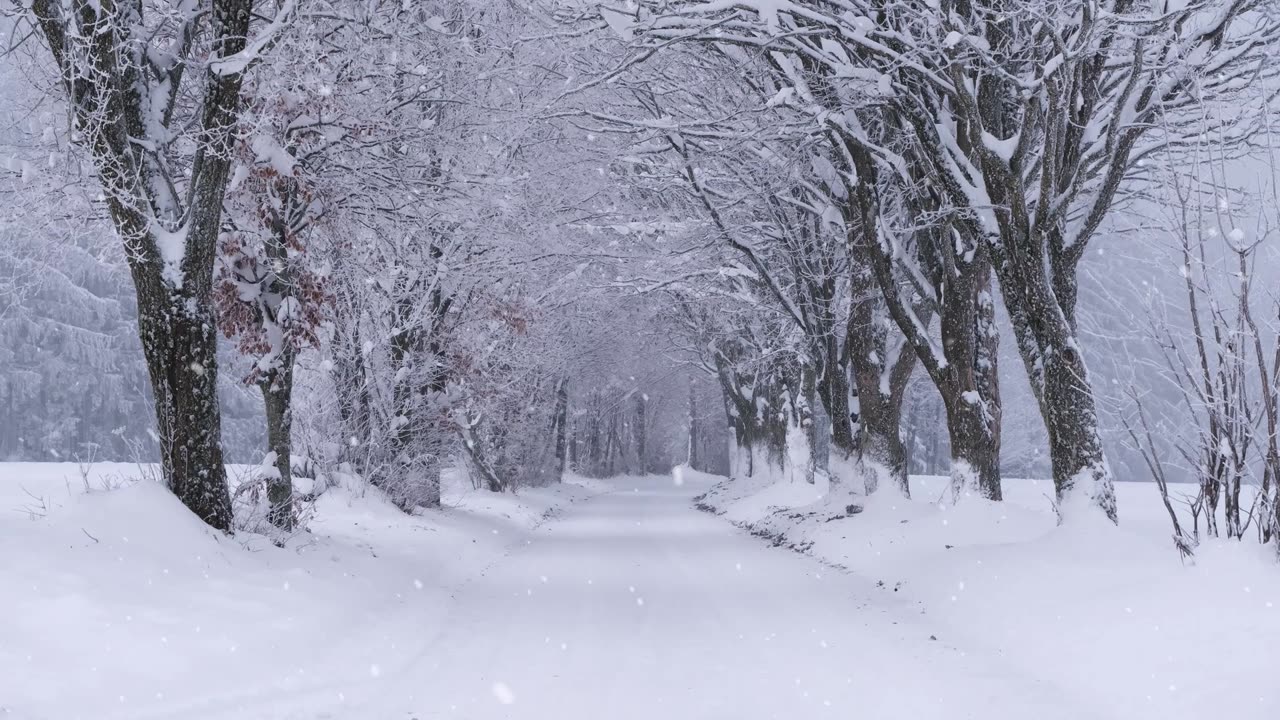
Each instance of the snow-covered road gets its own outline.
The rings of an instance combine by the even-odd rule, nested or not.
[[[932,635],[928,618],[906,608],[869,579],[851,576],[747,535],[722,519],[694,510],[691,499],[701,487],[676,486],[670,478],[655,477],[573,506],[475,579],[456,590],[442,633],[423,645],[419,659],[387,673],[326,718],[520,718],[556,720],[819,718],[1070,718],[1080,720],[1098,715],[1074,706],[1069,689],[1052,687],[997,658],[978,656]]]
[[[242,537],[231,543],[182,512],[172,494],[148,482],[69,498],[40,521],[9,519],[0,543],[7,584],[0,584],[0,614],[20,621],[0,633],[0,718],[20,720],[421,720],[432,718],[558,720],[805,720],[809,718],[1043,720],[1168,716],[1101,712],[1115,704],[1091,687],[1113,675],[1132,680],[1141,671],[1104,664],[1064,676],[1061,663],[1050,666],[1004,658],[1008,629],[1025,627],[1032,647],[1042,626],[1002,615],[999,628],[972,627],[942,613],[924,614],[918,598],[875,585],[882,578],[844,572],[751,536],[720,517],[695,510],[693,498],[716,479],[699,475],[680,485],[671,476],[571,482],[514,496],[475,491],[453,495],[446,509],[409,518],[374,495],[330,488],[308,538],[283,550]],[[64,486],[55,473],[19,468],[23,487]],[[868,526],[869,513],[848,521],[850,542]],[[997,629],[1003,642],[984,642]]]

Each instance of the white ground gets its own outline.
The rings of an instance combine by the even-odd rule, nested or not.
[[[691,499],[717,479],[686,472],[673,477],[572,482],[556,488],[503,496],[451,488],[444,511],[410,519],[354,486],[330,491],[317,508],[311,534],[280,550],[257,538],[223,539],[205,529],[151,482],[84,494],[75,465],[0,465],[0,720],[148,718],[253,720],[454,718],[750,720],[756,718],[1072,718],[1274,718],[1280,710],[1274,677],[1280,634],[1280,571],[1257,547],[1214,545],[1196,567],[1183,569],[1150,518],[1133,489],[1121,496],[1122,509],[1137,517],[1135,534],[1101,528],[1054,530],[1051,515],[1028,500],[1043,491],[1028,484],[1023,501],[940,510],[929,502],[885,501],[850,519],[826,522],[774,514],[770,506],[804,505],[822,488],[796,484],[713,493],[728,518],[693,510]],[[748,535],[727,518],[813,543],[812,553],[853,569],[846,572]],[[133,474],[131,466],[98,465],[92,479]]]

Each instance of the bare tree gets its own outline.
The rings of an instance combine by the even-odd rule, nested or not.
[[[1138,412],[1138,430],[1131,426],[1127,420],[1124,423],[1126,430],[1139,450],[1158,487],[1163,504],[1169,517],[1173,531],[1173,542],[1181,557],[1188,558],[1194,554],[1194,539],[1187,538],[1183,531],[1177,514],[1170,499],[1167,476],[1164,465],[1161,461],[1158,447],[1140,399],[1135,391],[1131,389],[1130,393]]]
[[[244,73],[292,15],[292,2],[280,8],[270,26],[250,44],[250,26],[256,9],[253,0],[214,0],[170,6],[142,3],[36,0],[29,11],[55,62],[72,115],[75,140],[91,155],[114,224],[124,244],[137,293],[140,335],[153,389],[164,476],[170,488],[194,512],[217,529],[230,530],[231,508],[223,463],[217,383],[216,334],[212,302],[213,271]]]
[[[1227,97],[1273,71],[1265,52],[1280,32],[1280,20],[1258,0],[1164,4],[1095,0],[1013,2],[944,0],[934,7],[903,0],[858,0],[828,4],[780,2],[759,6],[693,1],[655,4],[643,25],[655,43],[694,39],[760,47],[802,63],[826,66],[833,76],[850,78],[836,105],[824,104],[822,118],[852,150],[860,184],[884,173],[911,187],[915,164],[921,161],[951,205],[964,210],[990,256],[1048,432],[1059,508],[1085,504],[1116,519],[1114,485],[1098,431],[1097,412],[1076,330],[1077,267],[1090,239],[1130,188],[1138,160],[1182,141],[1192,129],[1177,114],[1191,103]],[[885,220],[879,208],[868,208],[863,218]],[[1227,124],[1210,132],[1228,138],[1235,130]]]
[[[1123,420],[1127,431],[1159,486],[1174,525],[1175,541],[1185,557],[1204,533],[1242,540],[1252,523],[1257,522],[1259,539],[1268,543],[1274,534],[1273,495],[1276,457],[1275,375],[1279,355],[1264,348],[1275,341],[1275,328],[1260,325],[1254,317],[1253,299],[1261,248],[1271,239],[1274,213],[1274,167],[1271,199],[1236,190],[1226,183],[1228,160],[1222,147],[1200,143],[1165,168],[1161,205],[1165,211],[1164,231],[1176,239],[1174,254],[1181,276],[1180,300],[1162,305],[1159,292],[1151,291],[1150,334],[1162,351],[1158,363],[1170,385],[1176,389],[1176,404],[1153,432],[1147,409],[1155,400],[1129,390],[1138,420]],[[1167,495],[1167,467],[1179,468],[1196,481],[1196,494],[1188,503],[1191,513],[1191,538],[1185,538]],[[1242,505],[1244,486],[1261,478],[1250,508]],[[1255,228],[1247,228],[1252,214]]]

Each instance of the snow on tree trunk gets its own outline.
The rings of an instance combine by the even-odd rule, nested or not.
[[[730,440],[730,478],[737,479],[763,477],[770,480],[770,470],[776,465],[780,468],[782,464],[771,461],[771,453],[759,442],[740,437]]]
[[[862,414],[863,422],[860,443],[859,463],[863,476],[865,493],[869,495],[876,493],[882,485],[889,485],[906,497],[910,497],[910,489],[906,473],[906,453],[899,434],[898,420],[889,407]]]
[[[749,449],[744,448],[740,442],[735,438],[730,438],[728,451],[729,459],[729,478],[733,480],[739,480],[750,475],[749,466]]]
[[[990,500],[1003,500],[1000,476],[1000,438],[998,420],[994,421],[984,403],[973,392],[946,403],[947,419],[951,450],[951,494],[954,501],[972,492]]]
[[[812,367],[806,366],[801,369],[801,386],[793,399],[789,398],[785,401],[786,413],[785,448],[782,460],[782,468],[785,479],[792,482],[805,482],[811,484],[815,483],[816,459],[815,454],[816,428],[812,414],[812,404],[816,390]]]
[[[490,492],[499,493],[508,489],[509,484],[492,465],[483,450],[484,442],[476,435],[476,427],[474,423],[468,423],[462,429],[463,447],[468,463],[468,467],[474,477],[478,476],[481,486]]]

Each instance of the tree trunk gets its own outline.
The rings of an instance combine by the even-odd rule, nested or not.
[[[403,288],[392,309],[394,321],[391,326],[401,330],[392,336],[390,343],[390,368],[392,372],[392,412],[390,434],[387,444],[390,449],[389,457],[382,461],[368,479],[375,486],[386,492],[392,501],[405,512],[412,512],[415,505],[410,486],[414,481],[416,453],[412,447],[415,431],[412,423],[424,421],[419,412],[415,418],[413,403],[415,394],[409,377],[414,366],[419,330],[409,327],[414,302]]]
[[[1276,544],[1277,555],[1280,559],[1280,478],[1272,476],[1272,491],[1271,502],[1272,520],[1271,527],[1266,534],[1267,538]]]
[[[636,441],[637,451],[638,473],[643,476],[648,473],[647,454],[647,438],[646,434],[647,412],[647,398],[643,393],[637,392],[635,398],[634,436]]]
[[[292,495],[291,454],[292,393],[294,370],[294,352],[287,350],[281,353],[278,365],[265,373],[259,384],[264,400],[268,437],[268,451],[275,454],[276,476],[267,482],[267,493],[270,506],[268,518],[273,525],[287,531],[293,531],[295,520]]]
[[[1242,537],[1243,533],[1240,511],[1240,499],[1241,479],[1239,474],[1230,471],[1230,478],[1224,490],[1225,501],[1224,506],[1224,518],[1226,527],[1227,537],[1238,539]]]
[[[1045,349],[1043,356],[1043,386],[1041,408],[1046,423],[1057,500],[1060,510],[1067,508],[1082,494],[1090,504],[1100,509],[1114,522],[1117,517],[1116,501],[1111,470],[1106,460],[1100,436],[1094,398],[1088,380],[1088,374],[1073,333]]]
[[[357,473],[366,476],[370,469],[368,465],[371,402],[366,374],[364,354],[360,338],[359,317],[355,311],[346,312],[340,311],[336,318],[337,328],[333,348],[334,358],[332,376],[341,426],[341,460],[350,463]]]
[[[594,407],[587,433],[587,470],[589,475],[598,475],[602,466],[601,427],[600,429],[601,419],[598,409],[599,402],[593,402]]]
[[[554,430],[555,456],[557,464],[557,481],[563,478],[568,458],[567,433],[569,394],[568,395],[568,379],[563,377],[557,385],[556,392],[556,404],[553,421]]]
[[[579,451],[580,443],[577,430],[576,422],[574,431],[570,433],[570,437],[568,447],[568,468],[574,472],[581,472],[579,468]]]
[[[132,265],[137,293],[140,335],[153,393],[163,473],[169,488],[193,512],[210,526],[228,533],[232,528],[232,513],[221,443],[221,421],[217,390],[216,328],[209,293],[190,294],[174,290],[154,269]]]
[[[496,493],[505,491],[508,487],[507,482],[486,458],[481,439],[475,434],[475,425],[471,424],[461,430],[463,448],[466,453],[471,465],[472,471],[479,475],[486,490]]]
[[[813,404],[816,400],[817,389],[815,373],[811,365],[803,365],[800,370],[799,385],[788,409],[789,417],[784,455],[784,468],[788,469],[793,479],[797,476],[808,484],[814,484],[818,463],[816,454],[817,440],[817,427],[813,417]]]
[[[1075,326],[1075,303],[1079,254],[1083,249],[1083,238],[1069,247],[1064,240],[1065,226],[1060,220],[1044,229],[1035,224],[1027,206],[1021,202],[1021,179],[1000,161],[984,156],[984,185],[997,210],[998,236],[983,236],[1013,326],[1015,338],[1046,426],[1060,519],[1084,504],[1100,510],[1113,522],[1118,520],[1113,478],[1099,433],[1096,406]]]
[[[839,344],[835,337],[830,337],[822,344],[825,358],[821,367],[822,375],[817,380],[817,392],[831,423],[831,444],[847,457],[854,452],[855,446],[852,423],[850,417],[848,367],[841,357]]]
[[[998,376],[998,353],[999,337],[995,324],[994,302],[991,296],[991,268],[984,251],[978,245],[974,258],[966,265],[954,264],[965,269],[941,280],[940,319],[944,368],[927,362],[934,383],[943,398],[951,447],[952,500],[958,500],[966,491],[975,492],[989,500],[1002,501],[1000,462],[1002,410]],[[929,352],[922,344],[919,350]]]
[[[907,455],[899,433],[899,408],[888,402],[861,403],[862,411],[860,415],[862,427],[859,450],[863,466],[865,492],[869,495],[877,492],[882,481],[887,481],[903,495],[910,498],[910,490],[906,472]]]
[[[689,381],[689,392],[688,429],[689,439],[687,455],[687,464],[691,469],[699,470],[700,461],[698,444],[701,434],[696,395],[696,381],[691,377]]]
[[[729,472],[730,479],[736,480],[752,477],[754,470],[754,452],[749,444],[745,444],[736,434],[730,441],[729,456],[730,461]]]
[[[913,230],[916,258],[933,291],[929,298],[911,299],[920,290],[914,286],[904,298],[897,257],[902,248],[892,243],[880,223],[881,204],[876,183],[877,164],[866,149],[851,143],[850,156],[862,182],[852,196],[861,234],[851,236],[851,247],[865,259],[887,309],[913,354],[917,357],[940,394],[946,408],[951,447],[952,500],[959,499],[967,489],[976,490],[989,499],[1000,500],[999,455],[1001,409],[997,373],[998,335],[994,326],[994,304],[990,295],[991,266],[981,238],[964,226],[941,225]],[[939,201],[932,193],[906,194],[903,199],[912,218],[925,217],[941,208]],[[928,332],[929,315],[921,316],[926,303],[938,313],[942,346],[940,354]]]
[[[621,432],[619,426],[618,411],[616,407],[610,414],[606,432],[604,452],[605,456],[605,474],[609,477],[615,476],[618,470],[617,459],[621,450]]]
[[[858,456],[863,469],[865,491],[868,495],[877,491],[882,479],[889,481],[903,495],[909,497],[910,492],[906,466],[907,453],[900,436],[900,414],[907,383],[916,361],[915,354],[905,347],[892,348],[886,325],[887,320],[878,288],[868,269],[855,274],[852,292],[854,300],[850,315],[846,348],[857,391],[861,434],[858,443]]]
[[[1260,490],[1261,500],[1259,504],[1260,519],[1260,534],[1263,543],[1274,542],[1278,560],[1280,557],[1280,479],[1277,475],[1277,469],[1280,469],[1280,453],[1277,453],[1276,444],[1273,436],[1268,449],[1262,486]]]
[[[951,450],[951,491],[953,498],[959,498],[967,492],[975,492],[989,500],[1002,501],[1000,470],[1000,438],[998,421],[993,422],[983,403],[970,401],[969,396],[959,396],[946,403],[947,419]]]

